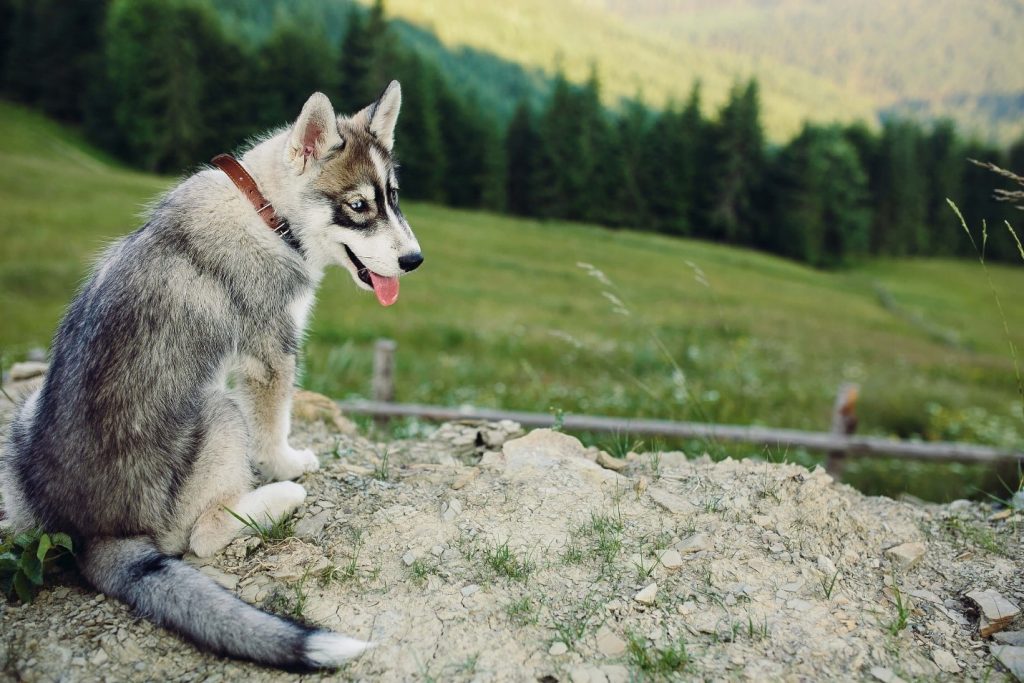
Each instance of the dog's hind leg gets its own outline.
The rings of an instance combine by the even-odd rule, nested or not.
[[[305,473],[319,469],[319,460],[313,452],[307,449],[299,450],[291,448],[288,442],[290,427],[290,414],[295,373],[295,358],[293,354],[269,352],[270,360],[261,360],[250,356],[240,365],[252,418],[253,446],[253,459],[263,476],[270,480],[278,481],[294,479]]]
[[[268,518],[275,520],[295,510],[305,498],[305,488],[292,482],[281,482],[254,489],[254,476],[248,455],[250,438],[246,420],[239,403],[226,390],[210,391],[204,410],[204,440],[199,446],[192,472],[177,498],[178,502],[169,530],[158,538],[158,545],[162,551],[177,554],[189,549],[201,556],[210,556],[222,548],[241,532],[245,525],[232,512],[247,520],[251,518],[260,523],[266,523]]]

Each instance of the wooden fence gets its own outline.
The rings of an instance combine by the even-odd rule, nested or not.
[[[851,456],[985,464],[1013,461],[1024,464],[1024,452],[972,444],[948,442],[923,442],[854,435],[857,421],[855,408],[858,395],[858,386],[850,384],[841,385],[834,404],[831,430],[826,433],[764,427],[567,414],[558,418],[550,414],[465,407],[456,408],[416,404],[392,403],[395,342],[388,340],[379,340],[375,352],[373,389],[374,399],[338,402],[347,413],[371,415],[380,420],[408,417],[439,421],[464,420],[512,420],[526,427],[550,427],[559,422],[566,431],[611,432],[625,434],[697,439],[709,442],[747,443],[779,449],[799,448],[828,453],[827,469],[835,476],[840,477],[845,460]]]

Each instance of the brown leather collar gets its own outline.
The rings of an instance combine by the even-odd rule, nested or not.
[[[301,252],[301,246],[289,226],[287,220],[277,214],[271,203],[260,191],[255,180],[242,165],[239,161],[229,154],[219,154],[210,161],[227,175],[253,206],[257,213],[270,230],[282,237],[287,244],[297,251]]]

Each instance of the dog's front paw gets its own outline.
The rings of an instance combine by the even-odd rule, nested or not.
[[[319,460],[314,452],[308,448],[299,450],[286,446],[284,452],[279,459],[277,465],[277,478],[281,480],[295,479],[305,473],[318,470],[320,466]]]

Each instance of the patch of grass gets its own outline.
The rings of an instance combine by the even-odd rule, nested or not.
[[[437,574],[438,567],[435,563],[429,562],[421,558],[417,558],[409,568],[413,579],[420,585],[424,584],[429,576],[433,574]]]
[[[304,618],[308,597],[306,589],[306,583],[309,576],[308,570],[302,578],[287,586],[279,586],[273,591],[264,603],[264,607],[269,611],[300,620]]]
[[[576,565],[580,564],[584,561],[585,557],[584,549],[579,543],[571,538],[566,544],[561,553],[560,558],[563,564],[570,565]]]
[[[752,616],[748,614],[747,627],[747,635],[749,639],[753,641],[760,640],[765,640],[769,639],[769,629],[766,615],[764,618],[762,623],[755,623]]]
[[[535,565],[526,554],[520,555],[509,549],[509,541],[483,548],[483,558],[487,566],[497,575],[519,581],[525,581],[535,569]]]
[[[953,516],[945,519],[943,523],[947,531],[953,535],[958,541],[972,545],[993,554],[1007,556],[1007,550],[1004,544],[992,530],[985,526],[964,520],[958,517]]]
[[[321,586],[326,586],[332,583],[344,583],[358,578],[358,565],[360,553],[363,546],[363,533],[361,529],[353,529],[352,536],[353,548],[347,561],[340,566],[332,565],[324,568],[320,573],[318,579]]]
[[[376,479],[382,481],[387,481],[390,476],[389,464],[390,452],[388,448],[385,448],[383,452],[379,457],[379,463],[374,467],[373,476]]]
[[[294,518],[291,512],[273,520],[268,514],[265,523],[259,521],[251,515],[243,516],[226,507],[222,508],[240,522],[255,535],[259,537],[264,543],[283,540],[294,535]]]
[[[837,569],[835,573],[830,577],[824,575],[818,578],[824,595],[826,599],[831,599],[832,594],[837,580],[840,573],[841,572]]]
[[[16,598],[23,602],[31,602],[37,592],[45,583],[48,575],[59,566],[66,563],[74,555],[72,539],[65,533],[48,533],[38,529],[0,538],[0,591],[9,600]]]
[[[592,627],[592,620],[601,607],[588,595],[580,604],[554,621],[552,627],[556,635],[553,641],[565,643],[569,648],[574,648],[577,642],[584,638],[590,631]]]
[[[687,651],[685,641],[681,639],[664,648],[658,648],[647,644],[646,640],[629,631],[627,635],[627,654],[630,664],[644,674],[660,677],[666,677],[684,670],[690,663],[691,659]]]
[[[505,611],[510,621],[519,625],[529,625],[537,622],[536,607],[529,596],[525,596],[513,601],[506,606]]]

